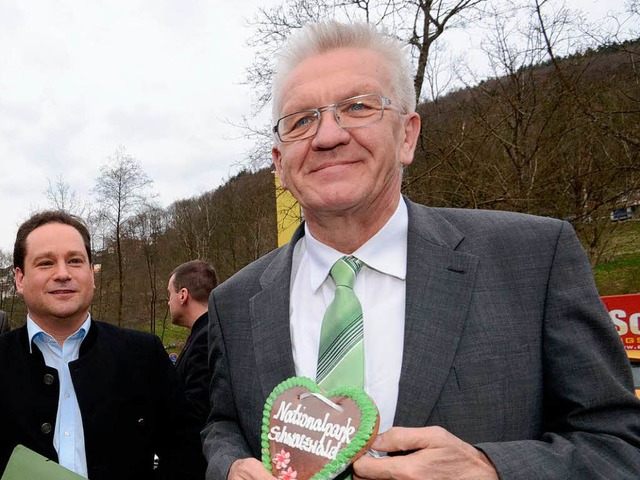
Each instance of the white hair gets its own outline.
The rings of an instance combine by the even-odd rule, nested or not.
[[[416,110],[416,97],[411,66],[403,50],[405,46],[401,41],[389,35],[379,32],[372,24],[360,23],[345,24],[335,21],[308,24],[293,35],[278,56],[278,61],[272,87],[273,99],[272,113],[274,125],[281,116],[284,97],[283,87],[288,77],[295,68],[308,58],[312,56],[343,48],[355,48],[366,49],[379,53],[388,63],[389,70],[391,74],[391,93],[401,109],[407,114]]]

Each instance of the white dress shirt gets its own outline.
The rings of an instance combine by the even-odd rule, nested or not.
[[[356,280],[354,289],[362,306],[364,326],[365,376],[365,390],[374,400],[380,412],[380,433],[392,427],[396,408],[403,352],[405,307],[408,216],[405,202],[400,197],[397,209],[381,230],[354,253],[364,264]],[[335,285],[329,274],[332,265],[345,254],[317,241],[305,226],[305,235],[295,246],[292,271],[290,299],[290,321],[294,362],[297,375],[315,379],[322,321],[326,308],[333,299]]]
[[[57,369],[60,384],[57,414],[53,441],[54,447],[58,454],[59,464],[81,476],[88,477],[84,433],[81,414],[68,365],[72,361],[78,359],[80,347],[90,327],[91,318],[89,314],[86,320],[81,327],[64,341],[62,346],[50,335],[37,325],[31,318],[27,316],[27,325],[30,349],[33,342],[42,352],[46,366]]]

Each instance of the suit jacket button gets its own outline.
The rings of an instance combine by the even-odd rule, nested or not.
[[[51,433],[52,429],[52,425],[50,423],[46,422],[41,425],[41,431],[43,434],[47,434]]]
[[[53,375],[48,373],[44,375],[44,383],[47,385],[51,385],[53,384],[55,379]]]

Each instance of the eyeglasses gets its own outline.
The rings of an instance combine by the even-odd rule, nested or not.
[[[322,118],[321,113],[324,111],[333,110],[336,122],[342,128],[352,128],[366,126],[383,118],[384,110],[391,106],[391,100],[378,94],[364,94],[342,100],[334,104],[293,113],[279,119],[273,130],[281,142],[293,142],[311,137],[317,134]]]

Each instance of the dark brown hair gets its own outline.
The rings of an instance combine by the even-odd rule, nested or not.
[[[173,277],[173,284],[176,294],[181,288],[186,288],[193,299],[201,303],[206,303],[210,294],[211,290],[217,286],[217,279],[216,274],[212,266],[208,263],[202,260],[193,260],[182,264],[175,268],[171,274]]]
[[[71,226],[79,232],[83,240],[90,264],[92,262],[90,233],[85,223],[81,218],[62,210],[51,210],[37,213],[21,224],[18,230],[14,246],[13,258],[14,268],[19,268],[24,271],[24,263],[26,255],[26,241],[29,234],[34,230],[41,226],[51,223],[59,223]]]

